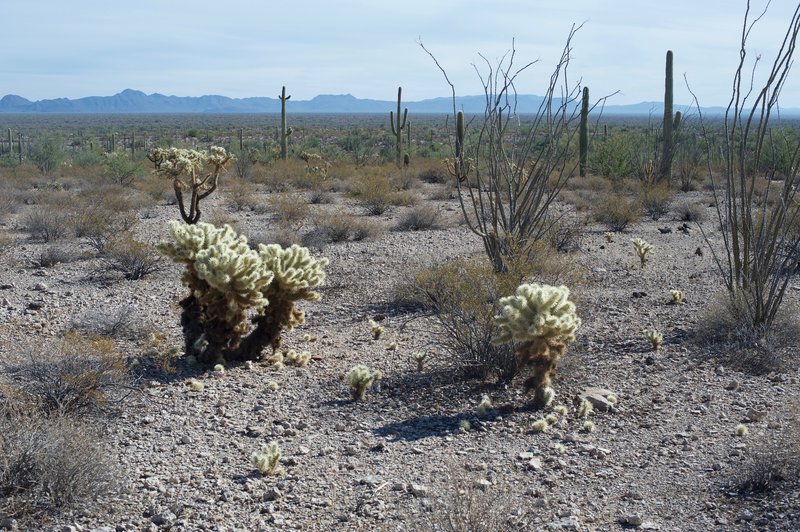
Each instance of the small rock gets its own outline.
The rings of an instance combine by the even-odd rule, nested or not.
[[[739,516],[740,520],[747,522],[752,521],[753,517],[753,513],[749,510],[748,509],[744,509]]]
[[[642,525],[643,521],[642,517],[638,513],[634,513],[625,517],[624,520],[625,524],[630,525],[628,526],[638,527]]]
[[[489,480],[483,479],[479,479],[475,484],[476,487],[481,490],[484,491],[488,490],[492,485],[492,484]]]
[[[737,380],[733,380],[724,388],[727,390],[731,391],[735,391],[739,390],[740,386],[740,384]]]
[[[50,288],[44,283],[40,282],[36,284],[33,289],[37,291],[46,291]]]
[[[283,496],[283,494],[279,488],[272,486],[265,491],[262,499],[266,502],[279,501]]]
[[[767,415],[767,411],[759,411],[754,409],[750,409],[746,414],[746,419],[751,422],[760,422],[765,419]]]
[[[529,468],[534,470],[535,471],[541,471],[543,466],[542,467],[542,463],[541,458],[537,457],[533,457],[535,458],[531,458],[528,462],[528,466]]]
[[[16,519],[9,517],[5,517],[0,521],[0,525],[3,529],[10,530],[16,528],[17,523]]]
[[[525,461],[532,459],[535,456],[534,453],[525,451],[527,452],[520,452],[518,456],[519,459]]]
[[[423,497],[427,496],[429,490],[427,486],[421,484],[411,483],[409,487],[409,491],[415,496],[419,497]]]

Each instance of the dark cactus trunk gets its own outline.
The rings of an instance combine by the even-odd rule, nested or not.
[[[588,156],[588,125],[589,103],[589,88],[584,86],[583,90],[580,120],[579,141],[579,172],[581,177],[585,176],[586,172]]]
[[[673,51],[668,51],[666,55],[665,84],[664,109],[663,130],[663,150],[660,170],[659,175],[660,179],[670,180],[671,176],[672,161],[674,153],[673,127],[675,124],[673,117]]]
[[[391,129],[396,138],[396,164],[399,168],[403,163],[402,149],[402,130],[406,127],[407,123],[408,110],[406,107],[401,121],[400,115],[401,111],[401,99],[402,87],[398,87],[397,106],[397,116],[395,120],[394,111],[390,111],[390,119]]]

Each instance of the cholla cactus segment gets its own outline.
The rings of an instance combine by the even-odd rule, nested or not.
[[[263,475],[282,475],[284,472],[283,468],[279,465],[282,455],[280,448],[276,442],[271,442],[262,448],[262,452],[254,452],[251,456],[251,462],[259,471]]]
[[[670,291],[671,299],[670,303],[678,305],[685,303],[684,293],[680,290],[674,289]]]
[[[373,335],[373,339],[377,340],[381,337],[384,332],[384,328],[371,318],[367,321],[370,327]]]
[[[363,400],[366,390],[371,387],[375,379],[380,379],[381,373],[377,371],[374,372],[364,365],[359,364],[353,367],[347,375],[347,379],[352,389],[353,396],[355,400]]]
[[[641,266],[643,268],[647,260],[647,255],[653,250],[653,246],[649,243],[642,239],[636,238],[631,241],[633,245],[635,251],[640,260]]]
[[[197,277],[216,289],[233,297],[231,303],[231,312],[236,312],[241,307],[253,307],[258,310],[266,306],[268,302],[263,292],[273,279],[273,274],[259,257],[258,253],[248,247],[245,240],[238,239],[233,241],[218,243],[200,251],[195,256],[194,267]]]
[[[493,404],[489,396],[484,395],[481,401],[476,409],[476,415],[483,417],[493,408]]]
[[[268,245],[260,244],[258,250],[259,255],[264,263],[275,275],[275,280],[282,290],[286,291],[291,300],[293,294],[296,299],[318,300],[319,294],[309,289],[319,286],[324,283],[326,275],[323,269],[329,262],[327,258],[321,258],[317,259],[312,256],[307,248],[294,245],[285,249],[276,244]]]
[[[197,253],[213,245],[224,243],[227,246],[235,246],[241,243],[246,245],[247,241],[246,237],[237,235],[235,231],[228,225],[218,228],[211,224],[201,222],[193,225],[189,225],[173,219],[169,225],[174,242],[163,241],[157,246],[160,251],[175,261],[190,264],[195,261]]]
[[[549,425],[546,419],[540,419],[531,424],[531,430],[536,433],[542,433],[548,431]]]
[[[645,336],[651,343],[653,350],[658,350],[663,342],[663,335],[659,332],[653,329],[645,331]]]
[[[505,343],[511,341],[525,342],[538,338],[547,338],[558,339],[565,342],[574,341],[576,329],[581,325],[581,320],[577,317],[574,303],[569,300],[569,289],[565,286],[558,287],[533,283],[519,285],[515,295],[501,298],[499,302],[502,308],[501,314],[494,317],[500,329],[500,335],[495,339],[495,343]]]
[[[312,356],[310,352],[306,351],[299,352],[291,348],[284,357],[286,364],[293,365],[300,367],[306,367],[310,361]]]
[[[612,232],[607,232],[603,234],[607,242],[608,243],[612,243],[614,239],[614,233]]]

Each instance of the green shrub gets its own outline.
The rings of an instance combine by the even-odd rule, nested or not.
[[[638,222],[641,218],[641,205],[636,201],[623,197],[609,197],[598,198],[593,213],[595,220],[601,223],[610,231],[621,232],[625,230],[630,224]]]

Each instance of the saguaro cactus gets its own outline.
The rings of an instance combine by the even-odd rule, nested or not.
[[[396,164],[399,168],[403,163],[402,149],[402,131],[407,125],[408,110],[406,107],[401,121],[400,115],[402,87],[398,87],[397,108],[397,116],[395,120],[394,111],[390,111],[390,117],[391,129],[396,138]]]
[[[286,109],[286,101],[290,99],[291,95],[287,96],[285,86],[282,86],[282,91],[278,98],[281,100],[281,113],[280,148],[280,159],[286,159],[288,154],[287,143],[289,134],[291,136],[291,128],[287,128]]]
[[[588,156],[588,125],[589,103],[589,87],[583,87],[582,103],[580,119],[579,140],[579,172],[581,177],[586,176],[586,171]]]
[[[673,53],[670,49],[666,55],[665,84],[664,109],[663,130],[663,150],[660,170],[659,175],[660,179],[671,179],[671,174],[672,162],[675,150],[675,135],[677,128],[680,124],[681,116],[679,111],[673,118]]]
[[[7,128],[8,148],[8,155],[11,156],[13,155],[13,147],[12,132],[11,128]]]

